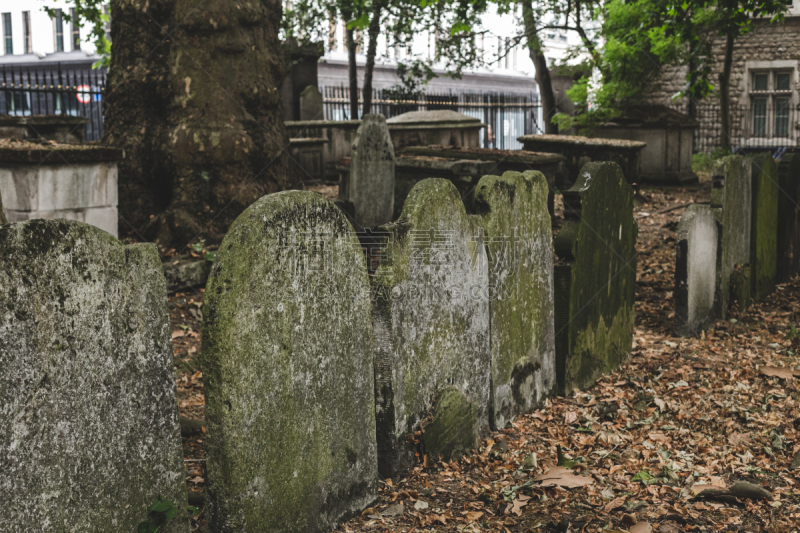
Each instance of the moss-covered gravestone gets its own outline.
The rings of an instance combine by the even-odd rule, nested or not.
[[[5,215],[4,209],[2,201],[2,196],[0,196],[0,224],[6,224],[8,223],[7,219]]]
[[[532,410],[543,397],[555,388],[555,345],[553,323],[553,276],[551,219],[547,209],[548,186],[546,179],[540,172],[528,171],[524,173],[506,172],[501,176],[484,176],[477,185],[473,206],[482,217],[489,268],[490,292],[492,372],[492,426],[501,430],[515,415]]]
[[[239,216],[222,242],[207,286],[204,312],[202,364],[205,386],[208,455],[207,462],[207,510],[213,532],[318,532],[331,530],[337,522],[367,507],[377,496],[377,469],[369,283],[363,253],[354,232],[342,211],[316,193],[292,191],[262,197]]]
[[[676,253],[675,288],[675,310],[676,330],[679,335],[691,335],[701,330],[714,316],[713,312],[716,277],[716,262],[718,239],[718,230],[716,220],[710,207],[705,205],[692,205],[686,210],[679,223]]]
[[[751,170],[752,160],[740,156],[727,156],[719,161],[712,180],[711,206],[718,223],[719,233],[719,245],[717,251],[717,280],[715,292],[715,314],[718,318],[725,319],[732,292],[731,276],[738,271],[740,275],[735,276],[742,280],[749,279],[750,259],[751,214],[752,206]],[[740,306],[747,306],[742,297],[739,301]],[[742,294],[749,298],[749,289]]]
[[[356,222],[363,228],[373,228],[391,221],[394,207],[395,171],[395,154],[389,130],[384,115],[368,114],[363,117],[351,149],[351,160],[346,190],[340,196],[351,201],[355,210]]]
[[[158,525],[163,516],[148,516],[148,509],[163,496],[178,508],[180,516],[161,525],[160,532],[188,532],[185,483],[165,282],[155,244],[124,245],[107,233],[77,221],[37,220],[0,226],[0,447],[0,530],[47,532],[134,532],[143,520]]]
[[[780,283],[787,282],[798,270],[800,263],[800,219],[798,206],[800,202],[800,154],[788,153],[782,157],[778,166],[778,223],[777,246],[778,253],[777,264],[776,281]]]
[[[446,179],[426,179],[414,186],[406,200],[400,220],[382,227],[390,237],[383,261],[378,267],[374,279],[373,321],[375,337],[376,416],[380,474],[386,477],[395,477],[413,465],[415,451],[409,444],[408,435],[417,429],[439,393],[448,388],[457,389],[474,408],[475,417],[468,422],[474,426],[452,434],[467,437],[488,430],[491,368],[489,336],[489,297],[487,260],[483,243],[480,217],[468,215],[454,185]],[[437,416],[468,423],[462,418],[437,411]],[[463,443],[449,443],[446,447],[464,449]],[[463,407],[464,402],[452,402]]]
[[[778,168],[774,160],[768,152],[754,156],[752,166],[752,202],[750,256],[750,264],[752,280],[752,295],[755,300],[762,300],[774,290],[777,270],[777,247],[779,203]]]
[[[592,162],[582,168],[574,185],[564,193],[564,223],[555,240],[555,250],[559,260],[554,269],[555,291],[556,370],[559,389],[563,392],[590,386],[601,374],[610,372],[627,359],[632,343],[637,254],[635,248],[638,229],[633,217],[633,191],[616,163]]]

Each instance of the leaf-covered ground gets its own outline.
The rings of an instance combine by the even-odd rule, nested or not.
[[[630,362],[588,390],[549,399],[539,410],[521,417],[504,430],[487,437],[473,454],[448,464],[428,457],[404,479],[382,479],[378,502],[340,527],[342,532],[571,531],[677,532],[682,531],[794,531],[800,514],[800,490],[790,464],[800,448],[798,395],[791,369],[800,365],[796,355],[800,341],[794,328],[800,317],[797,277],[743,313],[733,312],[729,321],[716,321],[701,337],[684,339],[674,336],[674,265],[675,229],[683,209],[666,210],[692,202],[709,201],[708,186],[687,190],[647,190],[637,196],[636,218],[640,226],[636,325]],[[202,420],[202,377],[193,361],[200,344],[200,325],[192,310],[203,296],[199,292],[172,297],[170,307],[175,338],[181,416]],[[201,432],[184,438],[191,490],[203,490],[204,436]],[[563,450],[562,467],[555,466],[559,446]],[[202,528],[202,514],[194,527]]]

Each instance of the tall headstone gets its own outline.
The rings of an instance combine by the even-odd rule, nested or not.
[[[713,319],[713,313],[716,278],[716,263],[718,239],[718,230],[716,220],[710,207],[705,205],[693,205],[687,208],[678,225],[678,236],[676,252],[675,287],[674,295],[676,308],[675,312],[676,330],[679,335],[689,336],[698,332]]]
[[[352,146],[349,176],[345,198],[351,201],[354,206],[357,224],[364,228],[373,228],[391,221],[394,205],[395,173],[395,154],[385,117],[374,114],[368,114],[363,117]]]
[[[800,154],[788,153],[782,157],[778,166],[778,225],[777,248],[778,252],[777,267],[777,282],[782,283],[786,282],[797,272],[800,265],[800,206]]]
[[[308,85],[301,93],[299,99],[299,113],[301,121],[320,120],[324,120],[324,113],[323,96],[317,87],[313,85]]]
[[[717,220],[721,227],[717,252],[717,280],[715,292],[715,314],[718,318],[725,319],[727,315],[727,309],[731,298],[732,286],[731,281],[732,275],[743,283],[749,279],[751,220],[752,201],[751,172],[752,160],[740,156],[728,156],[720,160],[712,180],[711,206]],[[741,291],[739,298],[739,306],[746,307],[750,292],[749,287]]]
[[[774,290],[777,270],[777,252],[779,190],[778,179],[778,169],[775,161],[768,152],[754,156],[752,166],[752,200],[750,256],[750,262],[752,281],[752,295],[755,300],[763,300]]]
[[[556,370],[558,386],[561,393],[590,386],[601,374],[610,372],[627,359],[632,344],[637,254],[635,248],[638,228],[633,216],[633,190],[626,181],[619,164],[606,162],[591,162],[582,168],[574,185],[564,193],[564,223],[555,240],[555,249],[558,259],[554,269],[555,291]]]
[[[366,508],[377,497],[377,474],[372,339],[369,284],[364,257],[349,221],[333,203],[312,192],[292,191],[264,196],[239,216],[221,244],[207,287],[204,312],[202,364],[205,384],[207,435],[207,511],[213,532],[319,532],[332,530],[338,522]]]
[[[187,499],[164,276],[155,244],[124,245],[107,233],[81,222],[39,219],[0,227],[0,413],[0,528],[5,531],[84,532],[136,531],[139,522],[158,520],[147,513],[160,496],[173,502],[182,516],[164,523],[159,531],[188,533]]]
[[[488,269],[480,218],[468,215],[455,187],[448,179],[421,180],[410,192],[399,220],[382,227],[388,241],[384,257],[374,276],[373,324],[375,335],[376,408],[379,470],[383,477],[396,477],[413,465],[415,450],[409,446],[408,435],[417,430],[436,398],[446,393],[446,402],[438,402],[433,423],[436,435],[451,435],[448,439],[430,438],[425,442],[426,450],[433,460],[438,454],[448,455],[451,450],[466,447],[488,428],[489,416],[491,360],[490,354]],[[458,426],[448,428],[436,422],[440,420],[458,420]],[[455,413],[437,408],[444,403],[451,405]]]
[[[544,396],[552,392],[555,386],[555,342],[553,316],[553,276],[551,220],[547,205],[549,187],[544,175],[537,171],[516,172],[508,171],[501,176],[485,176],[478,182],[473,205],[482,218],[489,269],[491,328],[492,410],[490,421],[494,429],[501,429],[518,414],[531,411]]]

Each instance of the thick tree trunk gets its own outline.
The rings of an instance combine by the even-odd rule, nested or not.
[[[723,67],[723,71],[720,75],[720,102],[722,147],[727,153],[731,151],[730,101],[730,92],[729,88],[732,65],[734,41],[734,35],[730,32],[727,36],[725,54]]]
[[[130,0],[114,0],[112,7],[112,34],[115,45],[109,77],[112,96],[106,101],[107,141],[125,149],[127,162],[120,166],[120,214],[144,237],[180,250],[198,237],[217,238],[246,207],[265,194],[296,186],[287,171],[286,147],[289,139],[283,124],[279,89],[283,71],[277,34],[281,13],[281,3],[255,3],[243,8],[234,0],[218,0],[197,11],[192,0],[152,0],[140,9]]]
[[[558,134],[558,126],[551,121],[557,112],[554,92],[553,92],[549,69],[546,62],[536,28],[536,23],[532,7],[531,0],[522,0],[522,9],[527,45],[531,59],[534,64],[536,72],[535,77],[540,92],[545,134]]]
[[[354,30],[346,30],[346,42],[348,53],[348,66],[349,88],[350,112],[350,120],[359,120],[358,89],[358,82],[356,56],[356,45],[354,37]]]
[[[377,52],[377,40],[380,29],[380,22],[382,10],[382,6],[379,2],[375,2],[373,11],[368,30],[369,43],[368,45],[366,62],[364,71],[363,90],[363,115],[372,113],[371,104],[372,106],[372,84],[375,61],[375,57]]]

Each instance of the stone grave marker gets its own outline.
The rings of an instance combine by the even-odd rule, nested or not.
[[[621,169],[616,163],[592,162],[582,168],[573,186],[564,193],[564,223],[555,240],[555,251],[559,259],[554,269],[555,295],[556,369],[559,390],[563,393],[592,385],[600,375],[611,371],[627,359],[632,343],[637,254],[635,248],[638,228],[633,216],[633,190],[626,181]]]
[[[158,521],[147,512],[160,496],[173,502],[180,516],[163,524],[159,531],[188,533],[187,498],[165,284],[160,257],[154,244],[125,245],[97,227],[74,221],[37,219],[0,227],[0,401],[0,530],[56,533],[67,531],[96,532],[135,531],[142,521]]]
[[[728,156],[720,160],[712,180],[711,207],[720,226],[719,245],[717,252],[717,280],[715,292],[715,314],[718,318],[725,319],[732,292],[737,288],[731,284],[732,276],[740,287],[743,283],[746,287],[741,289],[737,298],[741,309],[746,308],[750,298],[749,276],[751,220],[752,201],[751,172],[752,160],[739,156]]]
[[[777,247],[778,252],[776,280],[780,283],[785,283],[796,273],[800,264],[800,217],[798,216],[800,200],[800,154],[788,153],[782,157],[778,166],[778,183],[779,187],[778,198],[778,224]]]
[[[207,510],[212,531],[323,532],[368,506],[377,497],[377,474],[372,339],[369,286],[364,255],[349,221],[333,203],[312,192],[290,191],[264,196],[238,216],[221,245],[205,292],[202,363],[205,387],[208,454],[207,465]]]
[[[678,225],[678,236],[676,253],[675,288],[674,294],[676,309],[675,314],[676,330],[679,335],[689,336],[698,332],[713,319],[714,298],[716,279],[716,264],[718,237],[717,223],[711,208],[705,205],[693,205],[687,208]]]
[[[394,207],[395,167],[395,155],[386,119],[381,115],[369,114],[363,117],[352,146],[349,178],[346,185],[347,189],[345,198],[353,202],[357,224],[363,228],[368,227],[373,228],[391,221]]]
[[[447,393],[448,400],[437,404],[452,406],[458,413],[452,414],[445,408],[437,409],[433,421],[436,435],[449,435],[453,438],[423,440],[430,458],[466,449],[489,425],[491,359],[490,354],[488,268],[480,218],[468,215],[455,187],[449,180],[434,178],[421,181],[410,192],[399,220],[382,228],[389,236],[385,253],[373,279],[373,322],[375,337],[376,408],[379,469],[382,476],[395,478],[413,466],[415,450],[410,446],[407,436],[417,430],[437,397],[454,388],[463,398],[455,398],[453,390]],[[444,426],[449,424],[437,420],[458,420],[458,432]]]
[[[299,110],[300,116],[299,120],[303,121],[318,120],[324,120],[323,96],[317,87],[313,85],[309,85],[300,93],[299,100]]]
[[[2,195],[0,195],[0,224],[6,224],[8,223],[3,206],[2,199]]]
[[[775,161],[768,152],[754,156],[752,166],[752,208],[751,221],[750,264],[752,280],[752,294],[754,299],[758,301],[763,300],[774,290],[777,270],[777,245],[779,205],[778,169]]]
[[[478,183],[473,204],[483,220],[489,272],[491,326],[492,382],[492,427],[499,430],[518,414],[531,411],[545,395],[551,393],[555,386],[555,344],[553,318],[553,277],[551,220],[547,207],[548,185],[543,173],[531,171],[523,173],[508,171],[501,176],[484,176]]]

